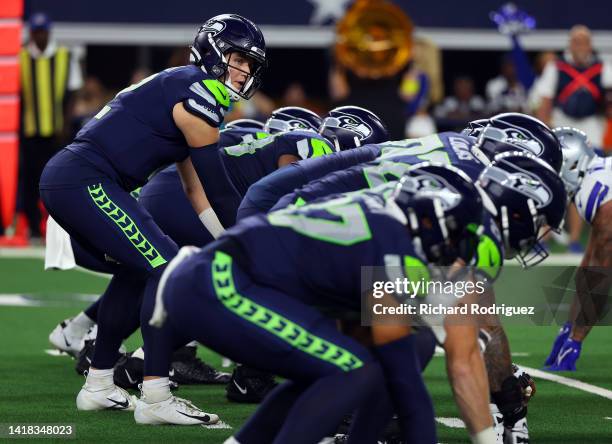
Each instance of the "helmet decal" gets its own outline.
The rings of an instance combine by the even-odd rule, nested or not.
[[[205,23],[202,28],[202,31],[213,34],[212,35],[211,37],[217,36],[216,35],[225,29],[226,25],[224,22],[212,19]]]
[[[338,127],[349,130],[353,132],[357,133],[359,139],[362,140],[368,137],[372,134],[372,128],[365,122],[352,116],[348,115],[338,116]]]

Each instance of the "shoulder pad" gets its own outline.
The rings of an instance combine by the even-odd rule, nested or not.
[[[217,80],[209,79],[194,82],[189,87],[188,96],[182,101],[187,111],[205,120],[213,127],[219,127],[222,123],[230,102],[229,95],[225,86]]]

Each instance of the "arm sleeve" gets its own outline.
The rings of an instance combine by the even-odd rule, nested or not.
[[[237,221],[255,214],[267,213],[278,201],[283,196],[302,186],[307,180],[300,165],[293,163],[266,176],[250,186],[240,205],[237,215]]]
[[[529,90],[535,81],[535,75],[527,56],[516,35],[512,35],[511,39],[512,41],[512,49],[511,53],[516,69],[518,79],[524,86],[525,90]]]
[[[309,182],[302,187],[282,197],[272,209],[271,211],[281,209],[293,204],[302,204],[307,203],[336,194],[349,192],[358,190],[360,188],[357,184],[360,182],[356,180],[356,176],[363,176],[363,172],[359,169],[350,168],[349,170],[337,171],[317,180]]]

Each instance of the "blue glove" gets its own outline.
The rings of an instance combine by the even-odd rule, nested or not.
[[[499,32],[505,35],[516,35],[526,33],[536,28],[536,19],[525,12],[519,9],[512,3],[506,3],[497,11],[492,11],[489,16],[492,21],[497,25]]]

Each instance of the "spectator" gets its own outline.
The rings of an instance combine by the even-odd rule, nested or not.
[[[503,112],[525,112],[527,109],[527,95],[526,90],[522,83],[518,80],[516,73],[516,68],[513,59],[509,54],[503,57],[500,68],[500,75],[488,81],[486,88],[487,105],[488,111],[492,114]]]
[[[593,145],[599,148],[602,144],[603,132],[603,115],[605,108],[605,88],[612,88],[612,67],[609,63],[600,61],[592,47],[590,30],[586,26],[576,25],[570,31],[568,48],[560,59],[555,62],[550,62],[546,65],[538,86],[539,91],[542,97],[537,115],[541,120],[554,126],[569,126],[578,128],[584,131]]]
[[[538,110],[538,117],[552,126],[567,126],[579,128],[585,132],[594,146],[601,147],[603,142],[604,126],[603,116],[606,108],[606,89],[612,87],[612,67],[609,63],[601,61],[593,50],[590,31],[586,26],[576,25],[570,30],[568,48],[557,62],[549,62],[546,66],[537,87],[542,100]],[[570,237],[570,251],[581,252],[583,249],[579,241],[582,229],[582,221],[573,205],[571,205],[568,214],[568,221]]]
[[[435,108],[434,112],[439,130],[448,130],[459,131],[465,127],[469,121],[483,117],[485,112],[485,102],[481,96],[475,94],[473,81],[470,77],[464,76],[460,76],[455,79],[453,83],[453,96],[445,98],[443,102]]]
[[[41,238],[41,215],[39,207],[39,199],[38,184],[43,167],[61,146],[69,134],[69,119],[66,119],[70,93],[81,88],[83,82],[79,61],[64,46],[59,46],[51,38],[51,30],[52,24],[50,19],[45,13],[37,13],[32,15],[29,21],[29,39],[26,45],[22,48],[20,56],[22,93],[21,102],[21,112],[22,124],[20,138],[20,177],[23,209],[28,221],[31,238],[37,239]]]

